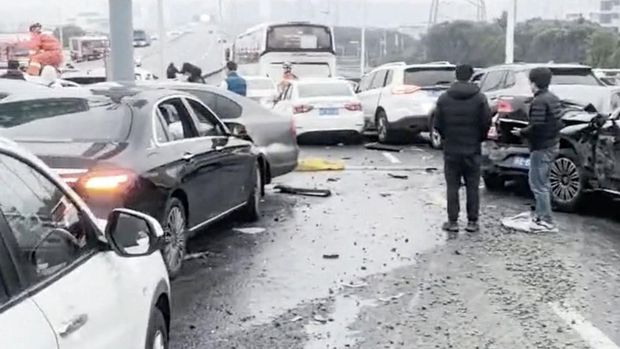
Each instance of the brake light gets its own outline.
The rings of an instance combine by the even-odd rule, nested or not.
[[[510,101],[502,99],[500,99],[498,103],[497,108],[498,113],[512,113],[514,110],[512,105]]]
[[[360,111],[362,110],[362,106],[361,103],[355,102],[353,103],[349,103],[345,105],[345,109],[349,110],[350,111]]]
[[[309,112],[314,109],[314,107],[310,105],[298,105],[293,107],[293,113],[296,114],[300,114]]]
[[[95,170],[89,172],[79,180],[80,187],[87,191],[100,192],[106,192],[123,190],[135,180],[135,174],[127,170]]]
[[[397,85],[392,88],[392,94],[399,95],[408,94],[412,94],[421,90],[421,86],[411,85]]]

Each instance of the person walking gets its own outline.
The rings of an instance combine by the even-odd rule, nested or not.
[[[530,151],[529,185],[535,199],[535,209],[529,229],[533,232],[553,232],[557,231],[552,214],[549,173],[551,165],[559,152],[559,133],[562,127],[560,99],[548,90],[552,77],[552,73],[550,69],[542,67],[533,69],[530,73],[529,77],[534,98],[531,103],[529,113],[529,125],[522,129],[513,129],[512,134],[527,139]]]
[[[225,80],[219,86],[230,91],[238,94],[242,96],[247,96],[247,81],[237,73],[238,65],[234,61],[230,61],[226,63],[227,69],[227,76]]]
[[[469,82],[474,72],[473,67],[469,65],[458,65],[456,69],[456,82],[444,93],[439,97],[435,113],[435,121],[434,126],[443,140],[444,156],[444,170],[447,189],[447,206],[448,220],[441,228],[450,233],[458,233],[459,229],[458,220],[460,211],[459,190],[463,179],[466,186],[468,223],[466,228],[468,232],[479,232],[479,190],[481,170],[481,144],[485,139],[491,125],[491,112],[486,98],[475,84]]]
[[[18,61],[14,60],[9,60],[8,63],[8,69],[5,74],[1,75],[0,74],[0,78],[18,80],[25,80],[24,74],[20,69],[20,65]]]

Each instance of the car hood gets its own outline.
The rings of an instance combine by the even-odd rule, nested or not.
[[[89,142],[83,141],[68,141],[64,142],[58,141],[44,141],[22,140],[17,139],[16,142],[36,155],[49,166],[56,169],[87,169],[92,167],[99,162],[109,160],[115,157],[128,147],[128,143],[123,142],[93,141]]]
[[[550,90],[563,100],[575,102],[583,105],[592,104],[600,113],[608,114],[612,112],[611,107],[612,106],[611,97],[614,91],[616,92],[620,91],[619,87],[599,86],[569,85],[551,85]]]

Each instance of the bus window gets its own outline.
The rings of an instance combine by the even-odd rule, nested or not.
[[[267,49],[272,50],[293,51],[297,50],[320,51],[333,51],[332,42],[332,35],[330,29],[324,26],[306,25],[280,25],[271,27],[267,34]]]

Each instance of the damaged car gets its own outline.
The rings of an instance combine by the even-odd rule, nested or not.
[[[599,112],[594,105],[562,100],[562,120],[564,125],[560,133],[560,152],[550,168],[551,194],[554,209],[569,212],[577,209],[585,194],[591,192],[603,192],[620,196],[620,109],[616,109],[613,113]],[[508,180],[527,177],[530,165],[529,150],[524,139],[513,135],[510,131],[525,127],[528,123],[527,111],[532,98],[521,99],[511,98],[499,100],[498,113],[489,134],[489,140],[483,144],[483,178],[487,189],[492,191],[502,189]]]

